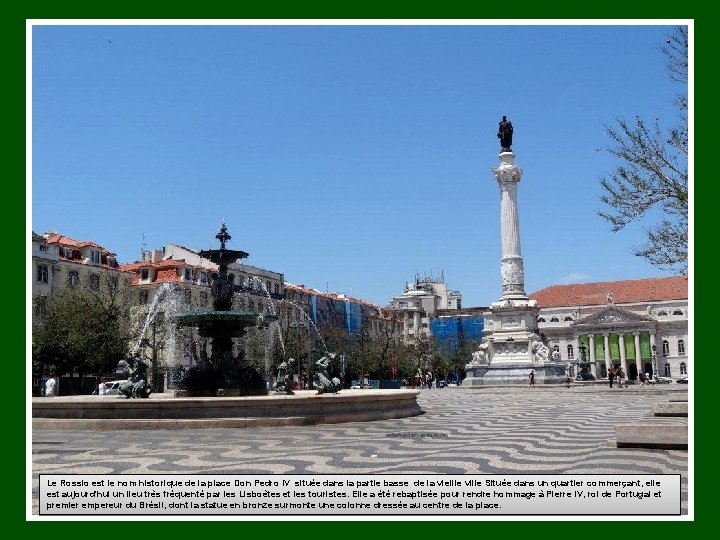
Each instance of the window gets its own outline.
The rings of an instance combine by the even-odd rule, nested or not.
[[[248,287],[251,291],[252,289],[253,291],[254,287],[252,279],[248,278],[247,288]]]
[[[208,296],[206,292],[201,292],[200,295],[200,302],[201,306],[203,306],[207,305],[208,300]]]
[[[682,310],[674,310],[672,314],[682,316],[683,314]]]
[[[78,284],[79,280],[79,275],[77,271],[69,271],[68,276],[68,283],[70,286],[74,286]]]
[[[253,300],[250,300],[249,303],[249,310],[251,311],[255,311],[255,304]]]
[[[239,306],[241,310],[244,310],[245,308],[245,299],[244,297],[240,297],[239,300]]]
[[[567,347],[567,355],[569,359],[573,359],[574,357],[574,348],[572,344],[568,344]]]
[[[669,343],[667,340],[663,340],[662,345],[663,352],[663,356],[668,356],[670,353]]]
[[[98,291],[100,287],[100,276],[97,274],[90,274],[89,281],[89,285],[90,289],[94,291]]]
[[[560,349],[559,345],[554,345],[553,347],[553,351],[560,353]]]
[[[108,285],[108,288],[110,292],[114,292],[117,290],[118,284],[118,277],[116,276],[110,276],[107,281]]]
[[[657,313],[658,316],[667,316],[667,312],[663,310],[662,310]]]
[[[567,316],[562,320],[565,322],[571,322],[573,321],[572,317],[568,316]]]
[[[279,294],[279,285],[277,282],[274,286],[274,292],[276,295]]]
[[[244,276],[239,276],[238,281],[238,283],[240,287],[244,287],[245,283],[244,282]]]
[[[47,265],[41,264],[37,266],[37,281],[43,283],[48,283],[48,269]]]
[[[100,264],[100,252],[92,249],[91,254],[91,262],[95,264]]]
[[[141,269],[141,272],[140,279],[144,281],[149,279],[149,269]]]
[[[148,291],[146,290],[140,290],[139,293],[139,303],[142,304],[147,304],[148,302]]]
[[[185,268],[184,271],[184,279],[187,280],[192,280],[192,276],[191,269],[189,268]]]
[[[200,274],[200,284],[207,284],[207,273],[203,271],[201,271]]]
[[[680,374],[683,375],[687,375],[687,367],[685,362],[681,362],[680,365]]]
[[[39,251],[47,252],[48,250],[48,245],[46,244],[40,244],[39,247]]]
[[[266,292],[270,293],[272,289],[272,285],[270,281],[266,281]]]
[[[258,302],[257,311],[260,313],[264,312],[263,311],[264,306],[263,306],[262,302]]]
[[[553,322],[559,322],[559,318],[557,317],[552,317],[550,320],[551,324]]]
[[[185,291],[184,289],[184,303],[186,304],[190,304],[192,300],[192,293],[190,289],[186,289]]]
[[[670,377],[671,375],[671,370],[670,365],[669,363],[665,363],[664,368],[664,374],[666,377]]]
[[[684,340],[680,339],[679,341],[678,339],[678,354],[681,355],[685,355],[685,351]]]
[[[541,317],[539,318],[538,319],[538,323],[544,323],[546,322],[545,318]]]

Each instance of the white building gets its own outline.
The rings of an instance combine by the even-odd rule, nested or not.
[[[79,285],[94,290],[99,290],[103,280],[110,278],[117,281],[118,286],[128,286],[131,274],[122,271],[117,263],[116,255],[100,245],[90,241],[78,241],[57,233],[47,233],[40,235],[33,232],[31,237],[32,247],[32,296],[36,306],[42,305],[41,299],[49,299],[66,287]]]
[[[414,284],[406,284],[404,293],[391,299],[390,306],[402,313],[403,325],[403,337],[405,341],[411,341],[419,337],[426,337],[430,335],[429,326],[430,319],[436,316],[438,310],[458,310],[462,308],[462,296],[460,292],[448,289],[443,277],[438,278],[430,276],[422,277],[416,276]]]

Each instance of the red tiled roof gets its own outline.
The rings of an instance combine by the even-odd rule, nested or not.
[[[613,303],[618,304],[672,300],[683,300],[688,299],[688,276],[675,276],[674,277],[589,283],[581,284],[557,285],[551,286],[531,294],[529,298],[536,299],[541,308],[578,306],[601,305],[606,303],[608,291],[613,294]]]
[[[165,268],[163,269],[158,269],[155,281],[157,283],[162,283],[173,282],[178,281],[179,275],[176,268]]]
[[[82,247],[93,247],[112,256],[116,255],[109,252],[102,246],[96,243],[89,241],[78,241],[66,236],[55,233],[46,233],[47,242],[51,244],[57,244],[65,246],[81,248]]]
[[[155,268],[159,270],[169,268],[188,267],[193,268],[197,268],[202,270],[211,272],[217,270],[214,268],[189,264],[183,259],[168,259],[155,263],[148,261],[143,261],[121,265],[121,268],[126,271],[137,271],[143,268]]]

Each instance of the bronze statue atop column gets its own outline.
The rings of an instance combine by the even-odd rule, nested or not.
[[[500,140],[501,146],[502,151],[511,151],[512,142],[513,128],[512,123],[505,118],[507,117],[503,115],[502,120],[499,124],[499,130],[497,136]]]

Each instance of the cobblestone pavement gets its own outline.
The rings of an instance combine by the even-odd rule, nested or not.
[[[407,473],[474,473],[621,474],[626,473],[681,474],[681,494],[682,514],[688,513],[688,451],[616,448],[614,424],[627,423],[687,424],[687,418],[655,418],[652,413],[654,405],[688,395],[649,388],[612,389],[602,388],[469,388],[422,389],[418,401],[426,413],[416,417],[359,423],[283,427],[277,428],[92,432],[34,431],[32,439],[32,485],[33,513],[37,514],[38,474],[105,473],[157,474],[162,473],[276,474],[295,473]]]

